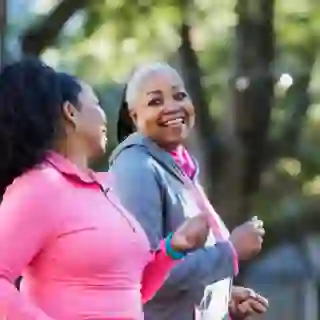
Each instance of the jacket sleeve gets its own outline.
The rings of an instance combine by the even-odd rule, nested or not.
[[[145,303],[149,301],[161,287],[166,279],[170,270],[180,261],[178,260],[174,260],[166,254],[165,246],[164,243],[164,239],[160,243],[159,250],[157,250],[152,254],[152,258],[150,262],[146,266],[143,273],[141,288],[142,302]]]
[[[52,225],[49,217],[43,209],[44,202],[49,199],[40,199],[43,196],[42,189],[32,184],[18,184],[11,187],[6,193],[0,206],[0,319],[7,319],[32,320],[53,320],[29,301],[22,296],[15,286],[15,281],[22,272],[43,247],[51,230]]]
[[[122,203],[128,211],[133,213],[144,229],[149,239],[152,248],[156,248],[163,237],[162,230],[162,211],[163,213],[162,193],[165,187],[161,185],[160,180],[149,158],[142,153],[133,149],[129,149],[119,155],[112,164],[110,169],[113,175],[115,182],[115,189]],[[183,261],[173,268],[163,286],[158,292],[157,297],[162,297],[166,298],[178,295],[183,291],[187,290],[194,295],[194,300],[197,304],[203,295],[204,289],[207,285],[234,275],[238,272],[235,263],[235,255],[231,242],[225,241],[212,246],[197,250],[192,253],[187,255]]]

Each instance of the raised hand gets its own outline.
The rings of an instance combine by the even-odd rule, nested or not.
[[[232,243],[235,249],[238,254],[240,260],[247,260],[258,254],[261,250],[263,241],[263,236],[265,235],[265,231],[263,227],[263,221],[262,221],[255,218],[235,228],[232,232],[230,236],[230,240]]]
[[[171,240],[171,244],[172,248],[176,251],[184,252],[197,249],[203,247],[207,239],[208,234],[209,230],[208,220],[205,215],[199,215],[189,219],[184,222],[174,233]]]

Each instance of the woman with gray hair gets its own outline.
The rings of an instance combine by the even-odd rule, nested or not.
[[[268,301],[251,290],[232,286],[233,277],[238,274],[238,260],[248,260],[260,251],[264,234],[263,223],[259,220],[250,221],[238,227],[230,234],[226,227],[209,202],[198,181],[198,166],[196,161],[188,152],[184,145],[195,121],[195,110],[181,78],[175,69],[164,63],[153,63],[139,68],[135,71],[125,90],[118,125],[118,137],[121,142],[111,155],[110,162],[110,170],[114,176],[115,188],[124,206],[133,213],[145,230],[153,249],[158,246],[160,239],[168,235],[182,222],[201,213],[206,213],[212,226],[205,248],[199,249],[187,256],[181,264],[173,269],[165,283],[152,301],[144,306],[145,320],[160,320],[227,319],[231,310],[234,318],[245,319],[249,314],[265,312]]]

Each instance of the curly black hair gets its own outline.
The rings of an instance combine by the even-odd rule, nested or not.
[[[4,67],[0,75],[0,180],[0,198],[5,191],[6,187],[12,183],[14,179],[43,161],[47,152],[53,148],[56,140],[64,134],[62,123],[62,106],[64,102],[69,101],[77,106],[78,95],[81,91],[81,87],[76,78],[64,73],[58,73],[38,59],[29,57]]]
[[[126,100],[126,95],[127,85],[125,85],[121,101],[118,119],[117,126],[117,138],[119,143],[123,141],[131,134],[136,131],[136,129],[132,119],[131,118],[129,113],[128,104]]]

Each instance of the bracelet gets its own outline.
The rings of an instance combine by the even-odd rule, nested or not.
[[[166,254],[169,256],[174,260],[179,260],[185,257],[186,255],[186,253],[177,251],[173,249],[171,243],[173,235],[173,232],[171,232],[167,237],[165,240],[165,246]]]

